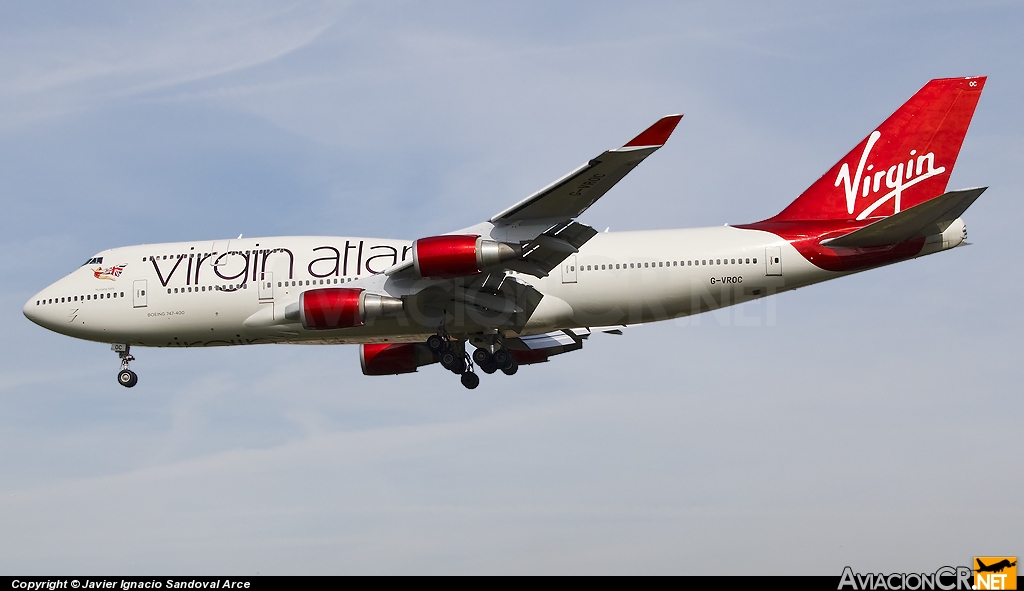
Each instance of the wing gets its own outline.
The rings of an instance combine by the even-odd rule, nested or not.
[[[500,268],[544,278],[566,258],[597,234],[596,230],[574,220],[649,155],[663,146],[683,116],[671,115],[662,118],[620,148],[606,151],[557,181],[493,217],[489,222],[452,233],[447,236],[478,236],[507,243],[515,249],[516,257],[502,256],[498,264],[489,264],[487,272]],[[415,276],[413,259],[408,259],[385,270],[386,276]],[[484,271],[481,265],[476,265],[476,272]],[[456,245],[450,245],[449,252],[457,249]],[[414,244],[414,259],[418,251]]]
[[[605,152],[539,191],[491,218],[491,222],[497,224],[507,224],[521,221],[571,219],[579,216],[649,155],[663,146],[681,119],[683,115],[669,115],[661,119],[620,148]]]
[[[597,234],[596,230],[574,220],[642,161],[665,143],[683,115],[670,115],[661,119],[620,148],[607,151],[545,188],[482,224],[440,236],[424,238],[414,241],[411,250],[412,256],[386,270],[377,289],[403,297],[420,318],[439,323],[455,310],[472,311],[471,315],[480,326],[522,331],[544,296],[532,286],[507,274],[511,271],[543,278]],[[547,351],[545,356],[582,347],[578,339],[575,345],[557,345],[560,349]],[[522,351],[533,351],[527,344],[521,344]]]
[[[620,148],[607,151],[517,204],[494,216],[490,221],[499,232],[502,227],[516,226],[537,229],[520,238],[522,257],[508,263],[506,268],[538,277],[545,277],[566,258],[573,254],[597,233],[593,228],[572,220],[580,215],[649,155],[663,146],[681,119],[682,115],[665,116]]]

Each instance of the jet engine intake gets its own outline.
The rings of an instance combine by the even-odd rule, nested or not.
[[[360,363],[363,375],[394,375],[415,372],[419,366],[429,365],[438,361],[437,357],[424,344],[416,343],[397,343],[393,344],[360,344]]]
[[[366,321],[401,312],[404,308],[403,300],[389,296],[369,293],[360,288],[327,288],[304,291],[300,294],[298,303],[286,307],[285,317],[290,320],[299,320],[304,328],[311,330],[328,330],[363,326]]]
[[[523,254],[520,246],[489,240],[473,235],[445,235],[418,239],[413,244],[413,261],[415,270],[419,276],[427,278],[451,278],[478,274],[487,268],[496,266],[504,262],[518,258]]]

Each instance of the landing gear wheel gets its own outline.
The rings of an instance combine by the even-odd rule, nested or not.
[[[138,381],[138,376],[130,370],[129,363],[135,359],[130,353],[130,346],[125,343],[115,343],[111,345],[111,349],[118,354],[121,362],[121,370],[118,374],[118,383],[125,387],[130,388],[136,385]]]
[[[518,370],[518,363],[512,358],[509,366],[502,368],[503,373],[510,376],[515,374]]]
[[[427,338],[426,343],[427,346],[432,352],[437,353],[441,352],[446,346],[446,341],[439,335],[432,335]]]
[[[479,385],[480,379],[475,373],[470,372],[462,373],[461,378],[462,385],[468,389],[475,389]]]
[[[454,373],[460,374],[466,371],[467,363],[464,355],[461,355],[449,349],[445,351],[441,354],[440,362],[443,367]]]
[[[492,362],[488,364],[478,364],[478,367],[485,373],[489,375],[494,373],[498,369]]]
[[[496,367],[503,370],[511,365],[514,361],[510,353],[505,349],[498,349],[493,354],[493,360]]]
[[[485,349],[479,348],[474,351],[472,356],[474,363],[481,366],[488,365],[493,363],[493,358],[490,352]]]
[[[138,376],[132,370],[124,369],[118,373],[118,383],[125,387],[130,388],[135,386],[138,381]]]

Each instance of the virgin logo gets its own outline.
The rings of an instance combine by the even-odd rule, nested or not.
[[[894,213],[901,211],[901,199],[903,191],[922,181],[945,172],[945,167],[934,168],[934,151],[918,156],[916,150],[910,150],[908,161],[892,165],[886,170],[872,171],[875,165],[866,165],[872,149],[881,136],[881,132],[875,130],[869,137],[859,162],[855,175],[851,178],[849,163],[844,163],[835,181],[835,186],[844,185],[847,206],[850,216],[854,213],[858,189],[862,198],[874,197],[883,191],[887,190],[857,216],[857,220],[864,220],[879,207],[890,200],[894,200]]]

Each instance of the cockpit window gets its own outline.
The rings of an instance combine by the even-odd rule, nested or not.
[[[103,260],[103,257],[95,257],[91,258],[85,263],[82,265],[101,264],[102,264]]]

